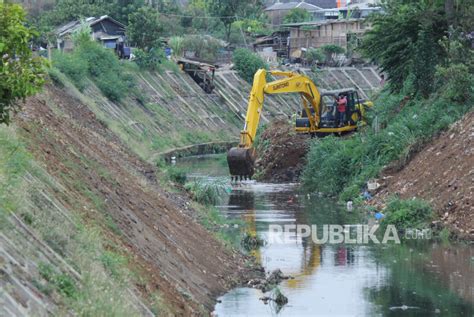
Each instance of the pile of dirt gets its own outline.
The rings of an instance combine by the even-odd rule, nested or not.
[[[441,224],[451,229],[458,237],[474,240],[474,201],[473,197],[474,187],[474,113],[471,112],[434,140],[412,158],[408,165],[398,172],[392,173],[388,168],[384,173],[383,187],[380,191],[377,198],[385,199],[392,195],[398,194],[401,198],[408,199],[415,197],[423,199],[431,203],[440,217]]]
[[[287,120],[277,120],[270,123],[261,135],[256,148],[257,152],[256,168],[257,172],[257,178],[262,181],[279,183],[280,182],[294,182],[298,181],[300,175],[305,165],[305,157],[309,148],[308,139],[307,135],[296,134],[293,127],[289,124]]]
[[[79,205],[78,214],[87,223],[103,223],[97,212],[81,206],[90,206],[92,194],[103,203],[103,210],[99,210],[111,218],[118,228],[115,232],[103,224],[104,234],[130,256],[132,266],[147,277],[134,288],[141,291],[140,297],[147,298],[159,292],[172,307],[175,315],[200,315],[204,309],[211,312],[215,303],[215,298],[230,288],[247,280],[249,259],[234,251],[227,249],[196,221],[186,197],[166,192],[158,185],[154,167],[141,159],[128,148],[107,126],[97,119],[87,106],[64,91],[50,85],[43,94],[27,100],[23,112],[15,119],[32,155],[67,190],[67,197],[56,197],[62,204],[75,210]]]

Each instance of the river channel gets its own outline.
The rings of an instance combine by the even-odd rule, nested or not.
[[[371,222],[371,216],[356,211],[348,213],[345,206],[339,206],[333,201],[314,195],[309,196],[299,193],[297,184],[267,184],[252,181],[238,184],[228,184],[230,192],[217,207],[225,217],[241,220],[246,223],[246,230],[264,240],[266,244],[252,252],[268,273],[278,268],[285,274],[294,277],[281,283],[278,288],[288,299],[288,303],[281,307],[271,301],[266,304],[259,298],[266,295],[272,297],[272,292],[264,293],[256,289],[244,287],[235,288],[219,298],[215,310],[216,316],[474,316],[474,247],[461,243],[442,243],[432,239],[402,239],[402,243],[376,244],[315,244],[310,237],[299,237],[294,230],[286,241],[273,241],[270,225],[298,224],[317,225],[318,229],[326,225],[347,225]],[[226,163],[222,156],[207,156],[183,159],[176,164],[187,169],[189,178],[200,178],[206,181],[229,178]]]

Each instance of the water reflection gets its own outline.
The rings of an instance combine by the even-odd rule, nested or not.
[[[259,299],[263,294],[258,290],[247,288],[236,288],[219,299],[223,301],[215,306],[218,316],[417,316],[474,316],[474,250],[473,246],[459,245],[445,246],[430,242],[411,241],[398,245],[381,246],[367,245],[315,245],[310,238],[298,236],[292,232],[292,243],[268,243],[253,254],[268,272],[278,268],[286,274],[292,275],[294,279],[283,281],[280,288],[290,301],[279,311],[273,306],[264,304]],[[331,201],[316,197],[298,196],[295,185],[274,185],[251,182],[233,187],[228,201],[218,208],[229,217],[245,220],[250,232],[267,241],[271,240],[268,228],[270,224],[316,224],[321,231],[323,224],[353,224],[366,222],[365,216],[358,213],[348,213]],[[192,162],[194,174],[220,176],[226,174],[225,166],[205,162],[207,170]]]

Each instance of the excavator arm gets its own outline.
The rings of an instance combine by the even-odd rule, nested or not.
[[[299,93],[302,99],[302,103],[307,115],[311,129],[316,131],[319,121],[320,94],[314,83],[306,76],[298,73],[279,71],[272,71],[268,72],[264,69],[259,69],[255,74],[252,88],[250,94],[244,128],[240,134],[240,141],[238,146],[230,149],[227,157],[230,173],[232,177],[251,178],[254,173],[255,150],[253,147],[263,107],[265,94]],[[276,77],[283,77],[280,79],[267,83],[266,77],[268,73]]]

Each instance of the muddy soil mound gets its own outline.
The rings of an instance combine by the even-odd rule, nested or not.
[[[309,149],[308,136],[297,134],[287,120],[278,120],[270,123],[260,137],[257,146],[257,158],[256,165],[257,173],[257,178],[262,181],[273,182],[293,182],[298,181],[300,175],[305,165],[305,157]]]
[[[434,207],[444,225],[453,230],[458,236],[474,240],[474,202],[473,195],[474,189],[473,185],[474,179],[474,113],[471,112],[445,132],[435,139],[421,151],[413,157],[409,164],[400,171],[393,174],[388,171],[385,172],[385,187],[378,196],[387,197],[394,194],[399,194],[402,198],[409,199],[413,197],[418,197],[430,202]]]

